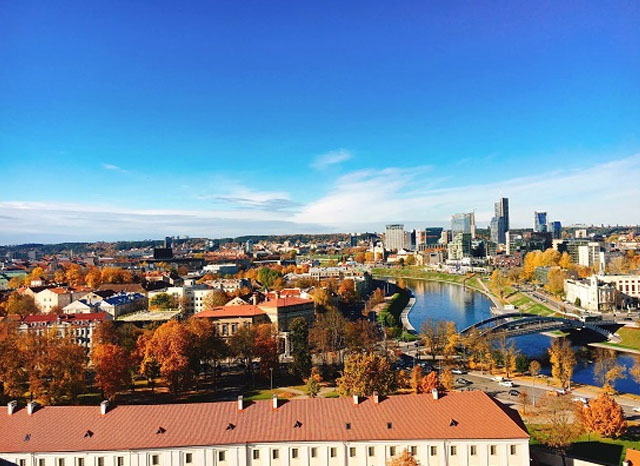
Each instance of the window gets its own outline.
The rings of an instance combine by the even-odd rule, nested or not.
[[[220,462],[224,462],[226,457],[225,451],[219,451],[218,454],[218,461]]]
[[[252,456],[253,460],[259,460],[260,456],[260,451],[258,449],[254,449],[252,452]]]
[[[346,423],[346,430],[350,430],[351,428],[351,423]]]
[[[349,450],[349,456],[351,457],[355,457],[356,455],[356,448],[354,447],[350,447]]]
[[[396,454],[396,447],[393,446],[389,448],[389,452],[390,456],[395,456]]]
[[[369,448],[368,446],[368,455],[369,457],[373,457],[375,454],[375,448],[370,446]]]
[[[298,458],[298,448],[292,448],[291,453],[291,458],[294,459]]]
[[[152,455],[151,458],[151,464],[154,466],[155,466],[159,465],[160,461],[159,460],[159,455]]]
[[[450,449],[450,455],[453,456],[457,455],[457,447],[455,446],[451,446]]]
[[[431,446],[430,449],[430,456],[437,456],[437,446]]]
[[[44,458],[40,458],[39,460],[38,458],[38,466],[45,466],[46,464],[46,462]]]
[[[475,445],[471,445],[473,446],[470,446],[470,455],[473,456],[477,455],[477,447]]]
[[[187,464],[191,464],[193,461],[193,454],[191,453],[186,453],[185,456],[185,463]]]
[[[116,466],[123,466],[124,464],[124,458],[123,456],[119,456],[117,457],[116,458]]]
[[[56,462],[57,466],[65,466],[65,459],[63,458],[58,458]]]
[[[510,445],[510,454],[512,455],[516,455],[517,453],[517,446],[515,445]]]
[[[496,454],[497,449],[496,445],[491,445],[490,448],[490,455],[495,456]]]
[[[312,458],[316,458],[317,456],[317,449],[316,447],[312,447],[311,450],[311,456]]]
[[[19,459],[18,461],[18,465],[21,466],[26,466],[26,460],[24,459]]]
[[[104,457],[98,457],[97,460],[97,466],[104,466]],[[45,466],[43,465],[38,465],[41,466]]]
[[[417,454],[417,446],[410,446],[409,449],[411,455],[414,456]]]
[[[272,452],[272,459],[276,460],[277,459],[279,458],[279,450],[277,449],[273,449]]]
[[[330,450],[330,456],[331,458],[335,458],[337,455],[337,449],[335,447],[331,447]]]
[[[76,466],[85,466],[85,462],[84,458],[79,458],[81,457],[77,458],[76,459]]]

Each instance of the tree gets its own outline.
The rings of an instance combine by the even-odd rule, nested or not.
[[[65,278],[69,285],[74,286],[82,285],[84,282],[84,276],[83,269],[77,264],[70,264],[65,271]]]
[[[357,292],[355,287],[355,283],[353,279],[349,278],[342,280],[338,288],[338,294],[346,303],[351,304],[355,302],[358,297]]]
[[[7,314],[16,314],[22,317],[26,317],[27,315],[39,313],[39,310],[34,300],[30,295],[13,292],[9,297],[5,307]]]
[[[421,366],[415,365],[412,370],[410,378],[410,387],[414,393],[422,393],[422,381],[424,377],[423,371]]]
[[[151,387],[153,393],[155,385],[155,379],[160,375],[159,364],[154,355],[152,346],[150,343],[153,335],[150,331],[142,334],[138,338],[135,352],[133,355],[134,359],[137,363],[139,374],[145,377],[145,378]]]
[[[267,289],[272,289],[275,282],[281,275],[277,270],[267,267],[263,267],[258,270],[257,276],[257,280]]]
[[[215,308],[220,306],[224,306],[230,299],[224,291],[220,290],[212,290],[204,296],[203,301],[203,310],[211,310]]]
[[[289,326],[291,346],[293,359],[291,367],[294,373],[303,379],[308,378],[312,369],[312,361],[309,340],[309,327],[306,319],[299,317],[292,320]]]
[[[368,353],[364,354],[355,354],[349,355],[346,359],[342,375],[337,381],[337,391],[340,396],[347,396],[354,395],[363,396],[370,395],[376,392],[384,396],[392,393],[396,388],[396,379],[389,362],[386,358],[374,353]]]
[[[604,392],[610,394],[614,394],[615,390],[614,386],[616,380],[626,378],[625,369],[622,365],[616,364],[605,374],[605,385],[603,386]]]
[[[346,347],[349,352],[372,352],[380,339],[380,333],[376,324],[370,321],[364,319],[360,319],[353,322],[346,322],[345,327],[345,339]]]
[[[328,356],[336,356],[340,351],[344,349],[346,328],[347,321],[337,309],[332,309],[324,313],[318,315],[310,331],[309,339],[312,347],[317,352],[321,353],[325,358]]]
[[[441,352],[446,338],[447,330],[447,322],[443,321],[436,321],[433,319],[428,319],[421,325],[421,334],[424,340],[425,346],[429,348],[429,352],[434,360],[435,356]]]
[[[317,367],[313,367],[310,372],[310,375],[307,377],[305,387],[307,394],[310,398],[316,398],[320,391],[320,383],[322,379],[318,370]]]
[[[532,378],[533,388],[533,392],[534,396],[533,403],[535,407],[535,384],[536,378],[540,372],[541,368],[541,367],[540,363],[536,360],[532,360],[529,365],[529,371]]]
[[[616,355],[615,351],[604,348],[596,348],[594,354],[594,376],[601,386],[604,386],[607,382],[606,375],[616,364]]]
[[[526,409],[529,403],[529,396],[526,390],[521,390],[519,394],[518,393],[518,398],[523,407],[523,413],[526,414]]]
[[[19,336],[15,324],[7,322],[0,322],[0,395],[5,395],[12,398],[22,397],[24,393],[27,379],[26,364],[25,358],[27,354],[21,351],[19,345]]]
[[[548,350],[552,367],[552,376],[560,383],[562,388],[565,389],[569,387],[576,362],[575,354],[570,345],[568,340],[564,338],[559,339],[555,339]]]
[[[536,267],[542,266],[542,251],[532,251],[527,253],[525,257],[524,262],[522,273],[522,278],[527,281],[533,279]]]
[[[233,334],[229,341],[230,353],[241,361],[245,368],[245,372],[248,376],[252,374],[253,370],[252,366],[252,362],[256,354],[255,340],[256,338],[256,330],[254,326],[241,326],[235,334]]]
[[[490,286],[492,290],[498,294],[500,298],[504,298],[504,288],[510,284],[509,279],[499,270],[497,269],[492,272],[490,280]]]
[[[115,344],[105,343],[107,344],[98,344],[93,347],[91,351],[91,362],[96,374],[94,383],[102,392],[105,397],[109,399],[113,399],[117,393],[127,388],[131,382],[130,361],[128,355],[124,349]]]
[[[175,309],[178,307],[178,302],[177,298],[167,293],[157,293],[150,299],[149,304],[150,309],[156,311],[163,311]]]
[[[562,269],[558,268],[552,268],[548,274],[548,281],[545,287],[549,292],[557,296],[563,295],[564,291],[564,284],[566,277],[566,273]]]
[[[326,288],[320,287],[316,287],[313,291],[312,298],[316,306],[318,313],[325,313],[331,310],[337,310],[337,307],[335,306],[331,291]]]
[[[191,349],[191,358],[194,369],[197,374],[201,374],[207,367],[211,367],[215,368],[220,360],[228,354],[228,349],[225,340],[217,335],[215,325],[208,319],[194,317],[192,316],[187,323],[187,329],[191,335],[192,346]]]
[[[173,319],[163,324],[156,329],[148,343],[149,349],[151,354],[159,366],[160,375],[164,378],[172,392],[176,394],[190,385],[193,379],[193,372],[191,356],[190,352],[192,348],[192,338],[186,327]]]
[[[589,406],[581,407],[579,413],[584,426],[588,431],[599,434],[605,437],[617,438],[624,434],[627,429],[627,425],[622,408],[617,403],[614,398],[605,393],[601,393],[596,399],[590,401]]]
[[[447,322],[446,324],[445,339],[443,351],[443,355],[447,363],[451,362],[452,358],[455,356],[460,346],[461,337],[457,330],[454,322]]]
[[[102,276],[101,272],[98,268],[94,267],[88,271],[85,275],[85,282],[89,287],[94,288],[98,288],[102,283]]]
[[[423,393],[430,393],[433,389],[442,390],[442,385],[439,379],[437,372],[431,371],[430,373],[423,377],[421,384],[421,389]]]
[[[578,420],[574,414],[574,405],[568,397],[542,397],[538,415],[547,422],[541,424],[536,436],[541,443],[559,453],[564,458],[568,449],[580,436],[583,430],[582,423]]]
[[[408,266],[414,266],[416,263],[416,259],[415,255],[408,255],[405,260],[405,265]]]
[[[119,343],[119,336],[115,324],[112,320],[106,320],[96,325],[92,335],[92,342],[95,346],[95,344],[114,344],[114,345]]]
[[[386,462],[387,466],[419,466],[419,462],[415,458],[406,448],[399,456],[391,458]]]
[[[558,266],[559,266],[564,270],[568,270],[571,266],[572,264],[571,257],[567,252],[563,252],[558,262]]]
[[[259,360],[259,372],[262,377],[267,378],[270,376],[271,371],[276,369],[278,365],[278,347],[277,334],[274,328],[271,324],[260,324],[255,326],[256,330],[255,335],[255,353]]]
[[[357,263],[364,264],[366,260],[366,256],[364,252],[358,252],[359,253],[355,254],[354,259]]]
[[[441,378],[441,383],[444,389],[448,391],[450,391],[454,389],[454,377],[452,372],[450,368],[446,368],[442,373]]]

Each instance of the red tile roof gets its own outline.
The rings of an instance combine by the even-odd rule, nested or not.
[[[62,322],[99,320],[100,321],[105,320],[107,313],[104,312],[92,313],[68,314],[56,315],[55,313],[28,315],[22,321],[27,324],[39,322],[55,322],[59,320]]]
[[[430,395],[404,395],[387,398],[376,405],[370,398],[355,406],[351,398],[325,398],[284,400],[276,411],[269,400],[253,402],[239,413],[236,402],[160,405],[128,405],[115,407],[102,418],[99,407],[73,406],[43,407],[29,417],[25,408],[12,415],[0,414],[0,452],[101,451],[176,447],[199,445],[219,445],[264,442],[346,441],[444,439],[527,439],[529,435],[519,418],[513,418],[508,408],[498,404],[483,391],[451,392],[435,401]],[[93,435],[85,438],[86,431],[91,431]],[[293,428],[298,420],[301,426]],[[346,431],[346,423],[352,427]],[[28,433],[31,440],[25,442]],[[165,432],[158,433],[160,426]]]
[[[294,306],[304,304],[309,304],[314,302],[310,299],[301,298],[297,297],[281,297],[277,299],[269,299],[259,304],[262,306],[273,307],[281,307]]]
[[[625,460],[630,462],[630,466],[640,466],[640,451],[629,448],[626,451],[626,453]]]
[[[202,318],[219,318],[242,317],[251,317],[261,315],[265,315],[265,312],[257,306],[249,304],[243,305],[220,306],[210,310],[202,311],[196,314],[195,317]]]

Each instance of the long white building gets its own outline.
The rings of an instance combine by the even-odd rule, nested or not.
[[[385,398],[324,398],[243,402],[241,398],[236,402],[134,406],[118,406],[108,410],[97,407],[75,406],[45,407],[33,410],[25,408],[15,411],[9,406],[9,415],[0,415],[0,459],[19,466],[386,466],[388,460],[407,450],[415,456],[421,466],[529,466],[529,436],[517,413],[479,390],[435,395],[404,395]]]

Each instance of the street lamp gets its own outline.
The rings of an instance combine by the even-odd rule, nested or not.
[[[273,391],[273,368],[270,368],[270,390]]]

